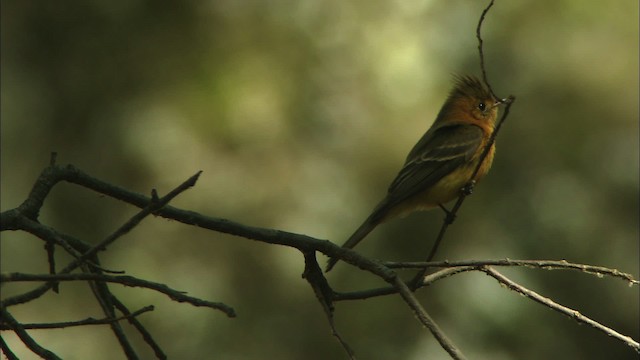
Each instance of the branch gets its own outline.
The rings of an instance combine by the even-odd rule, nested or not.
[[[95,319],[90,317],[83,320],[65,322],[47,323],[29,323],[21,324],[24,329],[55,329],[71,327],[91,325],[104,325],[135,317],[144,313],[154,310],[154,306],[150,305],[140,309],[132,313],[116,318],[111,318]],[[13,328],[7,324],[2,323],[0,326],[0,330],[13,330]]]
[[[397,293],[397,288],[393,287],[381,287],[372,289],[349,292],[336,292],[334,295],[334,301],[357,300],[362,300],[375,297],[389,295]],[[469,267],[457,267],[440,270],[424,277],[418,285],[420,287],[428,286],[436,281],[459,273],[477,270],[477,267],[467,266]],[[405,284],[408,286],[414,285],[413,280]]]
[[[631,337],[623,335],[614,330],[599,323],[581,314],[577,311],[564,306],[557,303],[548,298],[542,296],[537,293],[522,286],[512,281],[489,266],[482,267],[482,271],[510,289],[520,294],[552,309],[574,319],[580,323],[586,324],[604,333],[609,336],[620,340],[640,353],[640,344],[632,339]]]
[[[336,329],[333,314],[334,310],[333,301],[333,292],[326,279],[322,270],[318,264],[316,257],[316,253],[314,251],[304,252],[305,264],[305,269],[302,276],[311,286],[317,299],[322,306],[329,323],[333,335],[338,341],[351,360],[355,360],[355,354],[353,350]]]
[[[494,3],[494,0],[491,0],[487,7],[482,11],[476,30],[476,37],[478,41],[478,49],[479,53],[480,65],[483,81],[491,94],[495,99],[500,99],[494,94],[493,90],[488,81],[488,77],[486,71],[484,58],[483,45],[483,40],[481,36],[481,29],[486,15]]]
[[[427,286],[438,280],[446,278],[460,273],[472,271],[482,271],[495,278],[510,289],[520,293],[533,300],[575,319],[579,322],[587,324],[622,342],[640,352],[639,344],[628,336],[623,335],[581,314],[577,311],[563,306],[524,287],[512,281],[487,265],[534,267],[544,269],[580,270],[587,273],[595,274],[600,277],[606,275],[627,280],[630,285],[637,285],[638,281],[633,279],[629,274],[622,273],[617,270],[588,265],[568,263],[564,261],[552,261],[544,260],[538,261],[530,260],[495,260],[477,261],[470,261],[421,263],[387,263],[392,267],[399,265],[404,268],[426,267],[446,267],[425,277],[421,286]],[[344,293],[336,293],[333,301],[354,300],[361,300],[379,296],[389,295],[397,293],[397,288],[391,287],[373,289]]]
[[[6,322],[12,329],[16,334],[22,341],[32,352],[45,359],[57,360],[61,359],[57,355],[50,351],[40,346],[26,331],[23,327],[3,306],[0,310],[2,316],[1,317],[2,322]]]
[[[452,358],[461,360],[467,358],[455,346],[448,338],[435,322],[428,314],[417,300],[412,292],[409,288],[399,277],[395,277],[393,285],[399,292],[402,297],[414,312],[414,313],[422,324],[428,328],[442,347]]]
[[[11,350],[5,342],[3,337],[0,337],[0,350],[1,348],[3,354],[7,357],[7,360],[19,360],[19,359]]]
[[[140,287],[150,289],[164,294],[178,302],[185,302],[198,307],[207,307],[219,310],[223,312],[230,317],[236,317],[234,309],[222,303],[208,301],[185,295],[185,293],[177,290],[172,289],[167,286],[162,284],[140,279],[130,276],[118,276],[90,273],[80,273],[66,274],[60,273],[52,275],[50,274],[35,274],[12,273],[0,275],[0,282],[39,281],[44,281],[48,282],[57,281],[99,281],[103,282],[116,283],[131,287]]]
[[[565,260],[518,260],[506,259],[502,260],[474,260],[452,261],[428,262],[383,262],[386,266],[392,269],[404,268],[408,269],[413,268],[430,268],[439,267],[444,269],[435,272],[424,277],[418,287],[428,286],[437,281],[460,273],[481,270],[485,266],[501,266],[535,268],[550,270],[576,270],[588,274],[594,275],[598,277],[608,276],[621,279],[627,281],[630,286],[639,285],[640,281],[636,280],[633,275],[614,269],[604,267],[585,264],[572,263]],[[349,292],[345,292],[335,293],[334,301],[355,300],[361,300],[374,297],[390,295],[398,292],[394,287],[382,287],[378,288]]]
[[[162,360],[167,359],[167,356],[160,347],[143,325],[140,322],[137,317],[129,317],[128,319],[129,323],[135,327],[142,336],[144,340],[152,349],[157,358]],[[131,313],[127,307],[117,298],[113,297],[113,306],[121,312],[126,315],[130,315]]]
[[[305,235],[279,230],[249,226],[223,218],[211,217],[194,212],[167,205],[153,212],[154,215],[185,224],[270,244],[283,245],[303,251],[318,251],[332,257],[339,257],[346,262],[356,266],[370,270],[374,265],[372,261],[352,250],[342,248],[327,240],[319,239]],[[63,166],[46,167],[36,182],[30,196],[35,196],[37,200],[27,200],[18,208],[5,211],[0,214],[0,231],[7,230],[22,230],[25,225],[25,215],[39,211],[23,204],[42,204],[40,197],[49,192],[51,187],[60,181],[66,181],[86,188],[143,209],[153,203],[154,199],[108,183],[91,176],[71,165]],[[63,235],[64,240],[71,243],[72,236]],[[45,233],[47,229],[39,228],[38,232]],[[30,232],[36,232],[32,228],[26,228]],[[75,238],[75,242],[83,243]],[[10,303],[3,302],[7,307]],[[83,249],[85,253],[91,250]]]
[[[67,177],[75,174],[74,168],[70,166],[63,168],[53,165],[45,169],[34,186],[28,198],[19,208],[3,212],[0,216],[1,230],[16,230],[21,229],[20,224],[33,220],[28,216],[37,216],[40,209],[31,206],[42,206],[44,199],[40,196],[46,196],[54,185]],[[150,214],[164,206],[177,195],[194,185],[201,172],[198,172],[161,199],[153,198],[135,215],[113,233],[96,245],[85,251],[79,256],[59,272],[62,274],[69,273],[81,265],[87,260],[93,257],[100,251],[104,250],[107,246],[132,229]],[[56,283],[47,283],[29,292],[6,299],[2,301],[2,306],[8,306],[26,302],[41,296],[53,287]]]
[[[364,257],[352,250],[343,249],[328,241],[278,230],[251,227],[223,219],[207,217],[193,212],[166,206],[156,211],[157,215],[205,228],[240,236],[267,243],[284,245],[311,252],[319,251],[329,255],[338,256],[345,261],[379,276],[393,286],[386,288],[369,290],[358,293],[334,293],[331,301],[337,301],[399,293],[419,319],[434,335],[444,348],[455,358],[463,358],[462,354],[455,348],[418,302],[408,288],[390,268],[378,262]],[[492,260],[422,263],[386,263],[391,267],[453,267],[441,270],[422,279],[419,286],[426,286],[437,280],[459,273],[478,269],[478,267],[489,264],[503,266],[525,266],[549,269],[574,269],[597,274],[619,277],[635,284],[638,282],[631,276],[616,270],[595,266],[569,263],[565,261],[555,261],[507,260]],[[113,192],[116,198],[126,199],[143,209],[148,207],[154,200],[96,180],[72,167],[58,168],[66,176],[78,183],[85,184],[90,188],[99,189],[109,195]],[[147,282],[127,276],[110,276],[99,274],[77,274],[33,275],[21,274],[21,276],[35,276],[28,281],[70,281],[74,276],[76,280],[85,280],[114,282],[132,286],[142,286],[155,283]],[[15,209],[1,213],[3,226],[20,228],[26,224],[34,227],[41,237],[49,229],[43,225],[35,226],[33,221],[29,222]],[[75,249],[79,241],[62,234],[57,234],[65,243],[72,244]],[[0,281],[10,281],[8,276],[17,276],[16,273],[0,277]],[[179,297],[185,294],[169,288]],[[158,347],[158,358],[164,358]],[[88,253],[88,249],[83,249],[82,253]],[[156,284],[162,288],[166,285]],[[142,329],[143,337],[146,330]],[[150,338],[151,344],[156,344]],[[136,279],[142,283],[135,283]],[[136,321],[134,317],[129,321]]]
[[[567,262],[566,260],[520,260],[504,259],[502,260],[474,260],[452,261],[428,262],[384,262],[385,266],[393,269],[402,268],[431,268],[438,267],[442,268],[471,267],[475,268],[485,266],[512,266],[536,268],[551,270],[577,270],[589,274],[595,275],[599,277],[608,276],[628,281],[630,286],[636,285],[640,284],[640,281],[636,280],[631,274],[622,272],[618,270],[605,267]]]
[[[109,236],[69,264],[60,272],[66,273],[71,271],[77,267],[81,262],[95,254],[106,249],[106,247],[122,236],[127,233],[140,223],[146,217],[166,205],[175,197],[186,190],[195,185],[196,182],[202,172],[199,171],[176,188],[160,199],[158,199],[154,189],[153,192],[154,196],[153,196],[150,203]]]

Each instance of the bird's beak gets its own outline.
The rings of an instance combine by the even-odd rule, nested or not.
[[[492,107],[493,108],[501,105],[507,102],[509,100],[507,99],[495,99],[495,101]]]

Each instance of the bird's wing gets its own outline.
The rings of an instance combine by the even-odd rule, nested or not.
[[[464,163],[469,161],[482,143],[484,134],[482,129],[476,125],[462,124],[455,124],[438,128],[427,132],[411,151],[404,166],[389,187],[387,199],[391,201],[387,207],[392,207],[418,193],[432,186],[448,174]]]
[[[471,159],[483,142],[483,131],[479,126],[463,124],[454,124],[431,129],[423,136],[410,153],[404,166],[390,186],[388,195],[379,203],[372,213],[343,245],[344,248],[352,248],[357,244],[384,219],[388,211],[405,200],[421,192],[435,184],[458,167]],[[330,270],[337,262],[337,258],[331,258],[328,263],[326,272]]]

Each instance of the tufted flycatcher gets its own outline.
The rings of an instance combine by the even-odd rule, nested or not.
[[[462,189],[470,180],[478,181],[490,170],[496,147],[492,145],[475,178],[471,179],[483,151],[493,132],[498,112],[497,107],[501,102],[493,97],[478,78],[470,76],[458,76],[454,86],[432,125],[408,154],[404,165],[389,187],[386,196],[375,208],[371,214],[343,245],[342,248],[353,248],[362,240],[379,224],[395,217],[402,216],[417,210],[427,210],[438,206],[444,209],[443,205],[459,196]],[[329,271],[337,262],[338,258],[330,258],[326,270]]]

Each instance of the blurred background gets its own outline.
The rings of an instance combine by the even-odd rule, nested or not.
[[[61,164],[71,163],[100,179],[146,195],[155,187],[162,195],[199,170],[204,171],[196,187],[177,198],[172,205],[250,225],[287,230],[342,243],[371,211],[401,166],[408,151],[433,121],[451,86],[452,73],[480,75],[475,29],[485,1],[355,1],[235,0],[229,1],[135,1],[1,2],[1,210],[18,207],[54,150]],[[517,95],[517,100],[500,134],[493,170],[464,204],[437,255],[438,259],[559,259],[610,267],[639,276],[638,2],[530,1],[497,1],[483,27],[488,75],[498,96]],[[174,302],[151,291],[110,286],[134,310],[153,303],[157,309],[140,317],[171,359],[338,359],[347,357],[332,335],[321,308],[302,276],[303,258],[298,251],[202,230],[159,218],[150,218],[102,255],[103,266],[233,306],[239,317],[230,320],[218,312]],[[469,273],[444,280],[418,293],[420,301],[462,351],[474,359],[637,359],[637,354],[621,343],[501,287],[485,274]],[[447,359],[447,355],[396,295],[364,301],[337,303],[335,315],[337,327],[361,359]],[[528,269],[498,269],[516,281],[629,336],[639,340],[639,290],[623,281],[571,272]],[[92,243],[106,237],[137,209],[70,184],[55,187],[40,215],[43,223]],[[379,226],[357,250],[371,257],[390,260],[421,260],[428,253],[444,214],[432,210]],[[107,327],[94,327],[30,332],[36,340],[65,359],[114,359],[124,357]],[[86,284],[63,284],[59,295],[49,294],[31,304],[10,308],[21,322],[65,321],[102,316]],[[24,233],[2,232],[1,272],[46,273],[47,265],[42,241]],[[327,277],[336,290],[345,291],[381,286],[381,281],[341,262]],[[35,357],[8,331],[1,336],[24,360]],[[35,284],[3,285],[2,298],[32,288]],[[142,358],[153,357],[137,333],[127,328]]]

